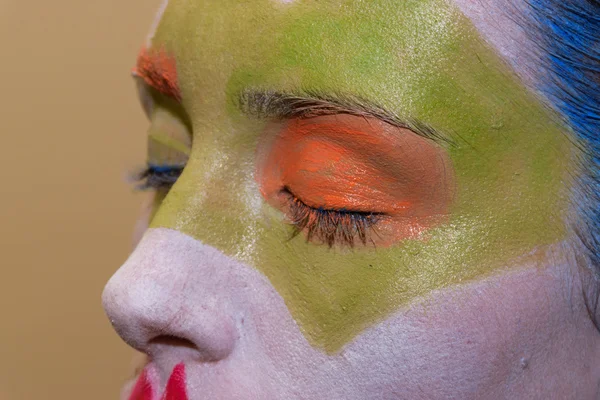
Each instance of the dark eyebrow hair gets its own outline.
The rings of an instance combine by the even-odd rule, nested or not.
[[[453,143],[449,136],[418,120],[403,118],[392,112],[372,102],[355,96],[345,95],[322,94],[308,91],[297,94],[273,91],[245,90],[239,97],[239,107],[242,112],[261,118],[287,119],[300,118],[308,118],[325,115],[346,114],[362,117],[374,117],[395,127],[408,129],[425,138],[438,142]]]
[[[138,57],[137,64],[132,72],[133,76],[141,80],[146,84],[156,90],[160,93],[177,101],[181,101],[181,92],[179,87],[177,71],[175,58],[170,55],[163,50],[150,50],[143,48]]]

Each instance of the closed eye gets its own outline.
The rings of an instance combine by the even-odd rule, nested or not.
[[[184,167],[183,165],[156,165],[148,164],[141,172],[133,174],[133,179],[136,189],[141,190],[149,190],[170,189],[175,183],[183,171]]]
[[[288,198],[289,206],[289,219],[294,228],[293,237],[305,230],[307,241],[314,239],[331,247],[335,244],[339,244],[343,246],[354,247],[357,241],[365,246],[369,242],[374,243],[369,234],[377,223],[386,214],[380,213],[356,211],[341,209],[333,209],[315,208],[307,205],[291,192],[286,186],[281,193]]]

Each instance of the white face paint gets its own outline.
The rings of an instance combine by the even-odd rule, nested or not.
[[[527,5],[524,0],[450,0],[469,18],[485,40],[504,58],[527,85],[531,87],[536,80],[536,75],[540,73],[539,61],[535,53],[535,47],[531,40],[531,35],[527,33],[524,16]]]
[[[190,399],[357,399],[458,399],[593,398],[598,368],[582,361],[597,359],[597,345],[588,335],[591,327],[582,330],[586,316],[579,310],[570,308],[573,294],[564,285],[564,274],[570,270],[564,260],[557,257],[555,267],[545,270],[538,269],[539,254],[530,257],[520,269],[505,275],[437,293],[399,312],[360,335],[337,355],[329,356],[311,346],[305,339],[280,296],[260,272],[225,256],[221,252],[179,232],[162,228],[149,230],[130,258],[109,282],[104,294],[104,306],[117,331],[131,346],[150,355],[152,362],[149,369],[156,377],[156,392],[161,393],[174,366],[184,361],[187,368],[187,390]],[[565,347],[563,343],[579,343],[577,347]]]
[[[177,231],[162,228],[148,230],[132,255],[108,283],[103,296],[104,307],[116,330],[128,344],[150,356],[149,379],[154,386],[154,399],[163,392],[173,368],[183,362],[186,367],[186,390],[190,399],[316,400],[415,399],[587,399],[597,398],[597,384],[600,371],[598,337],[582,303],[581,289],[575,262],[564,255],[570,253],[559,245],[522,258],[517,268],[487,279],[435,292],[403,309],[358,335],[337,354],[328,355],[309,344],[277,291],[258,270],[226,256],[216,249]],[[532,79],[529,66],[535,61],[520,51],[526,42],[522,29],[504,11],[505,1],[485,1],[455,0],[457,4],[486,38],[526,81]],[[159,14],[160,19],[167,5],[166,0]],[[148,39],[154,36],[156,23]]]

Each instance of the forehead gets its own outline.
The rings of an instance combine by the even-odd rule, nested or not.
[[[169,3],[169,0],[162,0],[162,2],[158,10],[154,20],[152,24],[148,34],[146,43],[146,47],[151,47],[154,36],[166,9]]]
[[[522,0],[377,0],[366,2],[351,0],[330,0],[326,1],[306,0],[255,0],[247,3],[236,0],[215,1],[183,0],[165,0],[160,7],[148,38],[147,47],[165,47],[180,59],[179,63],[202,65],[202,72],[197,68],[196,78],[215,72],[224,77],[227,71],[239,71],[249,64],[259,66],[262,74],[295,76],[296,82],[288,82],[288,86],[298,86],[318,76],[340,92],[346,90],[357,81],[346,81],[351,85],[344,85],[345,73],[349,72],[364,82],[386,81],[387,86],[393,80],[396,95],[406,93],[407,83],[412,82],[421,87],[428,76],[441,70],[443,63],[457,53],[457,47],[465,46],[465,38],[485,41],[520,77],[522,82],[531,87],[535,85],[532,65],[536,64],[533,46],[523,28],[525,8]],[[297,68],[313,72],[314,76],[306,76],[292,70],[292,63]],[[384,71],[397,72],[382,79]],[[256,71],[245,71],[259,78]],[[478,49],[461,49],[473,52]]]
[[[501,56],[511,64],[516,72],[529,84],[533,81],[531,74],[534,55],[529,51],[523,51],[534,47],[524,29],[524,18],[519,17],[527,12],[526,4],[521,0],[482,0],[478,1],[466,0],[446,0],[453,6],[470,19],[485,40],[495,48]],[[146,46],[150,47],[159,25],[171,0],[163,0],[157,12],[148,34]],[[302,2],[306,0],[270,0],[273,5],[283,5]],[[404,0],[392,0],[391,3],[407,2]],[[279,10],[285,13],[285,8]],[[418,0],[411,3],[418,3]]]
[[[414,116],[421,109],[430,90],[436,90],[439,80],[453,73],[457,50],[474,45],[465,41],[472,39],[472,26],[455,5],[444,0],[415,0],[411,1],[377,0],[366,2],[342,0],[319,1],[313,0],[299,0],[289,3],[272,0],[257,0],[252,2],[222,1],[170,0],[162,13],[162,19],[152,39],[152,47],[166,49],[177,58],[185,98],[194,99],[194,104],[185,105],[207,110],[222,102],[224,95],[232,95],[248,86],[289,90],[303,89],[349,93],[371,99],[384,99],[399,113]]]

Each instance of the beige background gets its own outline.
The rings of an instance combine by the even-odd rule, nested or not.
[[[112,330],[101,308],[100,297],[104,283],[125,259],[129,250],[131,232],[140,199],[124,182],[126,172],[144,162],[146,122],[139,108],[129,72],[161,0],[29,0],[0,0],[0,176],[0,249],[1,253],[0,304],[0,400],[45,399],[118,399],[120,385],[131,375],[132,353]]]

